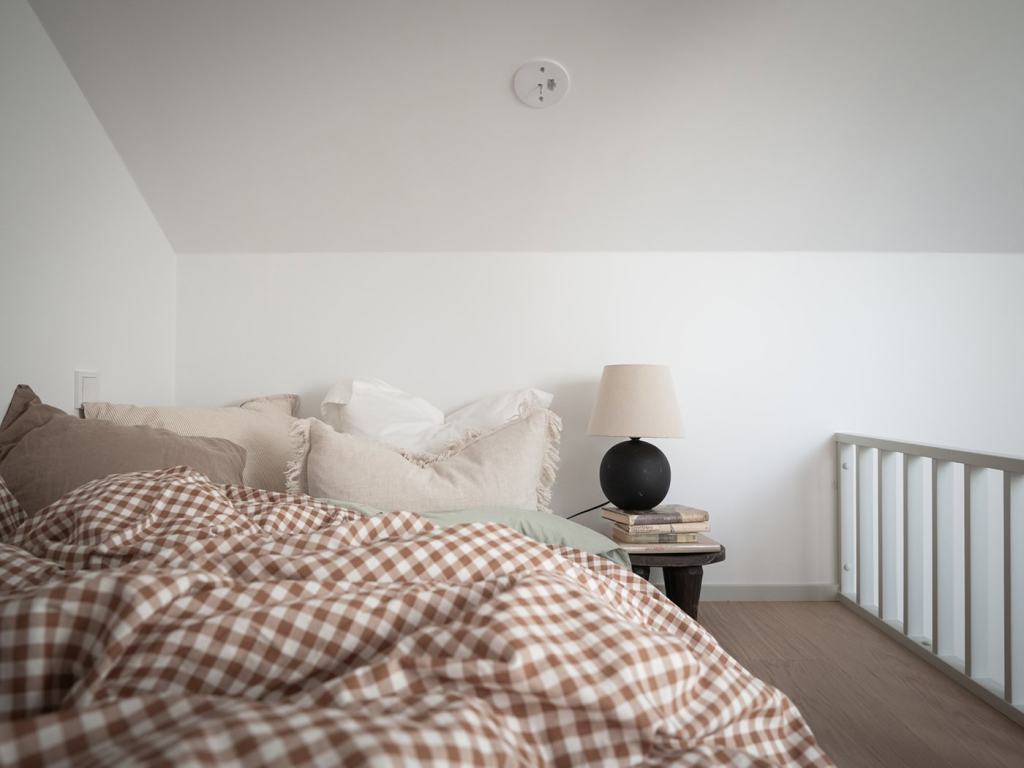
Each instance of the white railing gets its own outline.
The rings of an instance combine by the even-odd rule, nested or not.
[[[865,616],[941,670],[1017,722],[1024,724],[1024,459],[846,434],[835,434],[838,585],[840,601]]]

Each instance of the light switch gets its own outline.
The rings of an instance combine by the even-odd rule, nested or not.
[[[100,396],[99,373],[93,370],[75,370],[75,410],[79,412],[84,402],[93,402],[98,401]]]

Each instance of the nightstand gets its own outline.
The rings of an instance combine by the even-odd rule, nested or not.
[[[649,579],[651,567],[661,567],[663,571],[667,597],[689,615],[697,621],[704,566],[723,561],[726,556],[725,546],[701,534],[696,544],[672,546],[673,551],[666,551],[666,545],[645,545],[619,544],[620,548],[628,553],[634,573]]]

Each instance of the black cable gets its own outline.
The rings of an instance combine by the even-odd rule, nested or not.
[[[581,511],[567,517],[564,519],[572,519],[586,513],[597,509],[602,507],[609,502],[607,499],[600,503],[590,508]]]

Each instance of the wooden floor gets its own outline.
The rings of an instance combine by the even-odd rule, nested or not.
[[[825,752],[842,768],[881,766],[959,767],[964,766],[1024,766],[1024,730],[838,603],[747,603],[705,602],[700,604],[700,620],[728,652],[760,678],[787,693],[807,719]]]

